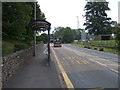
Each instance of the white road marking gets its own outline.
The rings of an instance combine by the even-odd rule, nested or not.
[[[120,73],[120,72],[114,69],[109,69],[117,73]]]
[[[85,55],[85,54],[89,56],[92,56],[90,55],[82,52],[81,54],[79,51],[78,51],[64,46],[64,48],[69,50],[73,52],[73,50],[75,54],[76,53],[78,55],[82,54]],[[97,61],[90,58],[89,59],[89,60],[97,63],[100,65],[107,67],[107,65]],[[120,73],[120,72],[114,69],[109,69],[117,73]],[[102,60],[106,60],[107,61],[106,59],[102,59]],[[98,56],[98,58],[99,58],[99,57]]]
[[[107,65],[105,64],[103,64],[95,60],[91,59],[89,59],[89,60],[97,63],[103,66],[107,67]]]

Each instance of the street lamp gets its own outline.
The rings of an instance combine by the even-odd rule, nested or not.
[[[36,31],[44,31],[48,30],[48,46],[47,44],[48,50],[48,61],[50,66],[50,31],[51,23],[47,22],[49,21],[44,20],[36,19],[36,2],[34,2],[34,21],[31,21],[29,24],[29,25],[32,29],[33,31],[34,29],[34,51],[33,56],[37,55],[36,54]]]
[[[33,56],[37,55],[36,54],[36,30],[34,30],[34,51]],[[36,20],[36,2],[34,2],[34,20]]]

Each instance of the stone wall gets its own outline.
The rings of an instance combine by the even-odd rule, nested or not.
[[[0,55],[0,90],[2,89],[2,66],[1,65],[2,65],[2,56]],[[1,54],[1,53],[0,53]]]
[[[12,75],[13,76],[15,73],[16,75],[16,71],[17,72],[25,65],[30,62],[31,62],[33,55],[33,47],[30,47],[30,48],[18,51],[12,54],[5,57],[2,57],[3,62],[2,69],[2,81],[3,87],[5,85],[6,81],[8,81]],[[42,45],[37,45],[36,48],[36,54],[39,53],[40,49],[44,46]]]

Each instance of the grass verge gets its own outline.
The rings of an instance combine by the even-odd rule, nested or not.
[[[2,56],[6,56],[15,52],[29,47],[33,45],[35,43],[32,41],[28,43],[29,42],[24,42],[13,40],[2,40]],[[37,41],[36,44],[43,44],[43,42],[41,41]]]
[[[89,46],[86,47],[85,45],[81,45],[76,43],[71,43],[71,45],[80,47],[85,48],[87,48],[95,50],[99,50],[100,52],[100,49],[103,49],[103,52],[108,52],[109,53],[116,54],[120,55],[120,52],[118,52],[118,49],[113,49],[101,47],[97,47]]]
[[[6,56],[13,53],[22,49],[29,48],[27,47],[31,46],[26,43],[20,42],[21,41],[11,40],[2,40],[2,56]]]

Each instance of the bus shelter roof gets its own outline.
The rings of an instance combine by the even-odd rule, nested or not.
[[[30,27],[34,30],[43,31],[50,30],[51,23],[47,22],[49,21],[43,20],[35,20],[29,23]]]

